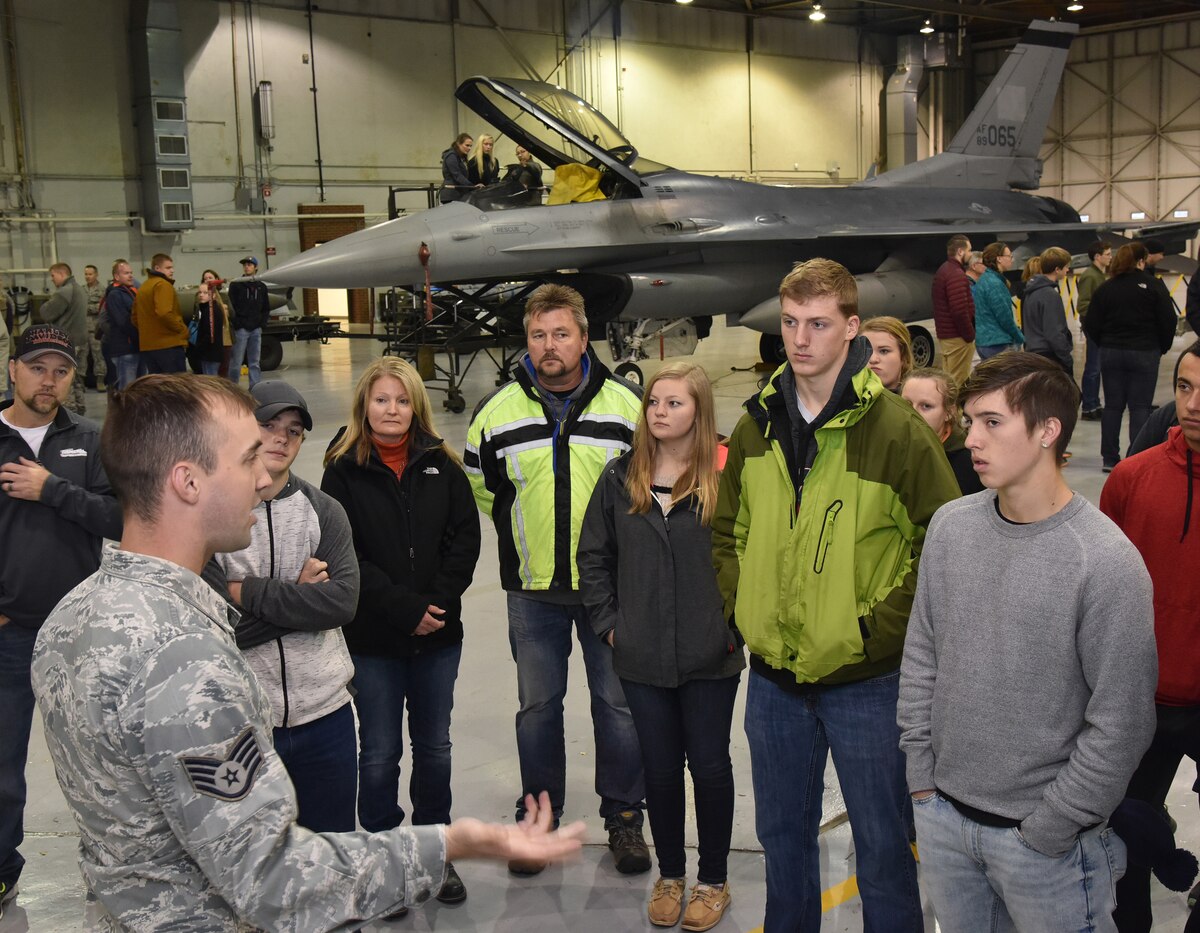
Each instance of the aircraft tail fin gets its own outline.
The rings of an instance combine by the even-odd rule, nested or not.
[[[880,175],[875,184],[923,184],[934,186],[1035,189],[1040,185],[1041,167],[1039,153],[1072,40],[1080,29],[1077,24],[1035,19],[1008,57],[944,152]]]

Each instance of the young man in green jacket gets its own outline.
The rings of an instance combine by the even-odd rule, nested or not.
[[[925,529],[935,510],[960,492],[937,438],[907,402],[887,391],[867,365],[871,346],[858,332],[857,284],[846,268],[831,260],[815,259],[797,265],[781,284],[782,335],[789,359],[750,401],[732,436],[713,526],[714,557],[726,609],[751,650],[746,716],[756,807],[756,830],[767,860],[766,931],[818,931],[821,919],[818,839],[826,758],[832,751],[855,840],[859,885],[868,930],[921,931],[923,924],[914,860],[909,846],[904,766],[895,716],[901,655]]]

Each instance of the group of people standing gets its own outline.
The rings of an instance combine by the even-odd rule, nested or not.
[[[190,364],[194,372],[228,377],[237,383],[243,363],[247,364],[251,386],[261,379],[260,363],[262,330],[270,321],[270,302],[266,286],[255,280],[259,261],[250,255],[241,260],[245,280],[229,284],[227,301],[221,290],[225,283],[215,270],[204,270],[197,291],[194,311],[189,321],[181,310],[172,256],[156,253],[143,282],[136,281],[131,263],[124,259],[114,261],[108,286],[101,285],[95,265],[85,267],[86,287],[76,283],[67,264],[58,262],[48,270],[57,291],[40,307],[40,319],[67,332],[77,342],[76,353],[83,365],[77,369],[70,405],[79,414],[85,413],[84,381],[87,362],[90,358],[97,383],[113,391],[124,389],[141,374],[184,372]]]
[[[1119,433],[1126,409],[1129,413],[1129,448],[1137,449],[1137,436],[1150,416],[1160,360],[1171,348],[1179,316],[1164,283],[1154,274],[1153,265],[1164,253],[1156,241],[1125,243],[1115,250],[1105,241],[1096,241],[1088,248],[1089,265],[1078,277],[1077,311],[1087,343],[1082,381],[1082,420],[1101,421],[1101,455],[1103,472],[1109,473],[1121,459]],[[1023,348],[1055,362],[1074,379],[1074,344],[1059,286],[1070,273],[1071,254],[1054,246],[1028,261],[1020,293],[1021,327],[1014,320],[1013,294],[1005,278],[1012,264],[1012,249],[1003,242],[992,243],[980,253],[973,253],[968,238],[959,234],[947,242],[947,259],[934,278],[933,295],[936,324],[946,370],[959,384],[967,377],[975,350],[982,361],[1010,348]]]
[[[849,814],[866,927],[917,932],[924,927],[909,826],[915,819],[924,883],[943,929],[1114,929],[1112,889],[1124,871],[1125,847],[1106,824],[1155,735],[1156,653],[1195,656],[1178,607],[1158,586],[1196,588],[1183,547],[1200,503],[1161,502],[1137,472],[1150,469],[1191,490],[1200,436],[1200,343],[1182,356],[1175,388],[1180,428],[1113,474],[1112,521],[1066,486],[1060,463],[1078,416],[1080,392],[1061,364],[1036,353],[1001,353],[981,363],[961,387],[937,372],[915,370],[902,328],[860,319],[855,278],[835,261],[800,262],[779,286],[785,361],[748,401],[726,444],[719,446],[711,384],[697,365],[664,367],[641,392],[613,375],[590,349],[583,297],[557,283],[536,288],[525,307],[526,350],[513,379],[477,406],[461,461],[436,433],[424,384],[409,363],[384,357],[360,377],[347,424],[328,447],[320,490],[290,472],[313,419],[302,396],[284,382],[257,382],[249,398],[221,380],[147,377],[117,396],[99,445],[108,479],[88,495],[99,510],[110,479],[124,509],[122,544],[53,611],[29,652],[52,758],[79,828],[90,909],[116,930],[155,918],[326,927],[401,915],[431,895],[453,904],[467,896],[454,859],[497,856],[521,877],[578,848],[577,826],[554,831],[566,802],[564,701],[573,639],[582,647],[596,747],[596,788],[615,869],[633,875],[652,867],[642,825],[649,818],[659,870],[646,910],[651,924],[710,930],[731,904],[727,865],[736,799],[729,750],[734,702],[749,651],[746,714],[757,828],[767,864],[766,932],[820,929],[819,831],[825,763],[832,754]],[[481,543],[473,502],[494,523],[518,690],[516,827],[451,820],[450,718],[463,637],[462,596],[472,581]],[[1172,657],[1162,663],[1159,759],[1144,781],[1154,792],[1192,746],[1181,738],[1200,704],[1194,669]],[[25,344],[16,373],[56,353],[67,361],[44,376],[65,386],[72,375],[69,337]],[[692,776],[700,851],[695,884],[687,885],[684,767]],[[406,708],[411,745],[410,823],[397,802]],[[984,492],[962,498],[952,455],[964,448]],[[30,499],[28,469],[1,465],[0,491]],[[1163,510],[1183,522],[1179,545],[1150,545]],[[97,517],[86,550],[99,561],[99,535],[117,537]]]
[[[501,180],[501,165],[494,153],[494,138],[486,134],[480,135],[477,145],[470,133],[459,134],[447,149],[443,151],[441,160],[442,186],[439,195],[440,204],[463,200],[474,190],[498,184]],[[534,161],[531,152],[518,144],[515,148],[516,162],[508,166],[503,180],[512,184],[520,204],[536,205],[541,203],[542,181],[542,167]]]

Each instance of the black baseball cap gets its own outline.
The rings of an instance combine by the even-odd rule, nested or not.
[[[313,422],[304,397],[291,385],[282,381],[260,381],[250,391],[257,403],[255,418],[260,423],[267,423],[282,412],[292,408],[298,410],[306,430],[312,430]]]
[[[15,356],[22,361],[28,363],[48,353],[57,353],[68,358],[73,367],[78,365],[73,343],[66,332],[55,326],[46,324],[39,324],[27,328],[17,340]]]
[[[240,264],[244,265],[247,264],[252,264],[257,267],[260,265],[256,257],[251,256],[247,256],[240,260]]]

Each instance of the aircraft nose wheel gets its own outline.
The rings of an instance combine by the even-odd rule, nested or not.
[[[932,366],[934,361],[936,348],[933,338],[925,328],[919,326],[909,325],[908,328],[912,344],[914,368],[919,368]]]
[[[622,378],[635,385],[642,386],[645,384],[644,375],[640,367],[633,363],[629,362],[625,362],[617,365],[614,371],[616,376]]]

